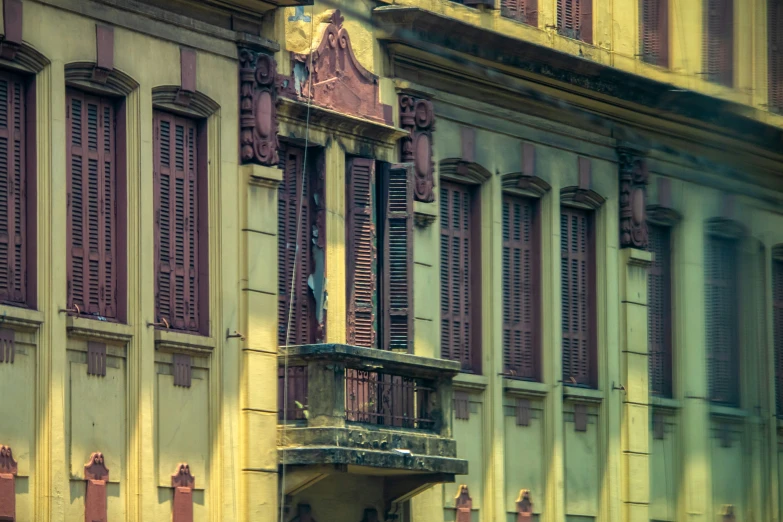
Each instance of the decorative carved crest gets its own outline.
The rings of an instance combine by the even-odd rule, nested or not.
[[[416,201],[430,202],[434,201],[434,185],[433,174],[434,170],[433,155],[433,138],[432,134],[435,128],[435,122],[433,106],[429,100],[419,99],[403,93],[399,98],[400,120],[401,127],[409,132],[409,135],[401,140],[401,161],[405,163],[413,162],[415,170],[414,197]]]
[[[177,467],[176,471],[172,476],[172,488],[174,488],[173,511],[173,522],[193,522],[193,504],[192,493],[195,486],[195,478],[191,473],[188,463],[180,463]]]
[[[13,363],[15,356],[15,331],[8,329],[0,329],[0,363]]]
[[[648,245],[648,230],[646,216],[646,199],[648,176],[645,160],[636,150],[622,147],[617,150],[619,162],[620,180],[620,248],[633,248],[646,249]]]
[[[17,463],[13,458],[11,446],[0,445],[0,520],[15,520],[15,477],[18,471]]]
[[[522,489],[516,502],[517,512],[517,522],[527,522],[533,519],[533,506],[530,495],[530,491]]]
[[[471,522],[472,500],[469,493],[468,486],[463,484],[459,488],[458,492],[455,498],[456,516],[456,522]]]
[[[269,166],[278,166],[278,125],[276,111],[278,96],[278,85],[277,64],[273,57],[244,48],[239,51],[240,65],[240,151],[241,164],[254,163]]]
[[[102,453],[98,452],[93,452],[84,467],[84,475],[87,485],[85,499],[85,522],[107,522],[107,494],[106,487],[109,477],[109,472],[104,463],[104,457]]]
[[[355,57],[347,30],[342,25],[344,19],[339,10],[335,10],[326,23],[322,23],[319,27],[320,42],[315,50],[308,54],[293,53],[294,70],[293,75],[293,87],[297,96],[311,99],[313,103],[326,108],[391,125],[391,107],[380,103],[378,77],[363,67]]]

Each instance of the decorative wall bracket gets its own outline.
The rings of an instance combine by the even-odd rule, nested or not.
[[[105,343],[94,342],[90,341],[88,344],[88,350],[87,354],[88,366],[87,371],[88,375],[102,376],[106,376],[106,370],[107,348]]]
[[[241,48],[239,52],[240,66],[240,159],[242,164],[253,163],[268,166],[278,166],[278,126],[276,109],[279,88],[276,62],[272,56],[254,51],[247,48]]]
[[[519,496],[516,502],[517,512],[517,522],[527,522],[533,519],[533,506],[529,490],[522,489],[524,490],[520,490]]]
[[[298,98],[310,99],[315,104],[325,108],[388,125],[392,124],[392,108],[379,102],[379,78],[370,72],[359,63],[353,51],[347,30],[342,26],[344,19],[339,10],[335,10],[318,28],[319,42],[318,47],[309,54],[292,53],[293,69],[286,94]]]
[[[424,99],[418,99],[408,94],[401,94],[399,98],[400,126],[410,134],[401,140],[401,161],[405,163],[412,162],[414,166],[414,200],[425,202],[433,202],[435,198],[433,190],[434,189],[433,134],[435,127],[435,119],[433,105],[431,101]]]
[[[85,509],[85,522],[107,522],[107,492],[106,488],[109,478],[109,472],[104,463],[104,457],[102,453],[98,452],[93,452],[84,467],[84,477],[86,482]]]
[[[455,498],[456,516],[456,522],[471,522],[472,499],[469,493],[468,486],[463,484],[459,486],[458,492]]]
[[[188,463],[180,463],[175,472],[171,477],[172,487],[174,489],[173,506],[173,522],[193,522],[193,502],[192,493],[195,486],[195,478],[191,473]]]
[[[0,329],[0,363],[8,363],[12,364],[14,362],[15,354],[15,334],[14,330],[6,329]]]
[[[620,248],[633,248],[646,249],[648,245],[648,230],[646,216],[646,207],[648,175],[645,159],[638,150],[626,147],[619,147],[617,151],[619,164],[620,188],[619,202],[620,208]]]
[[[0,520],[15,520],[15,477],[18,472],[17,462],[13,458],[12,450],[10,446],[0,445]]]

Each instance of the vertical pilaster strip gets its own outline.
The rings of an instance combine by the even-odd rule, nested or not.
[[[692,522],[706,522],[712,519],[711,448],[709,413],[705,324],[704,233],[702,207],[696,202],[690,202],[687,213],[673,235],[673,279],[674,333],[674,346],[683,348],[675,351],[674,358],[676,368],[675,397],[681,400],[681,438],[679,446],[682,475],[681,501],[677,520],[688,520]]]
[[[769,408],[767,417],[769,421],[766,425],[766,440],[767,444],[765,449],[768,473],[766,478],[767,486],[764,492],[766,500],[764,507],[766,511],[766,519],[774,520],[780,516],[779,480],[779,446],[776,414],[777,410],[776,395],[775,354],[773,304],[773,297],[770,289],[773,275],[772,270],[772,256],[766,255],[763,262],[765,287],[762,292],[763,298],[763,318],[765,327],[761,333],[763,345],[766,349],[762,353],[762,362],[766,369],[762,374],[765,381],[767,393],[765,398]],[[764,251],[769,252],[769,248]]]
[[[336,140],[332,140],[327,144],[325,153],[326,161],[326,186],[325,190],[326,212],[326,265],[329,271],[326,284],[329,306],[329,312],[327,316],[326,343],[346,343],[346,247],[345,240],[346,236],[345,167],[345,151]]]
[[[64,82],[63,64],[58,62],[45,67],[36,77],[36,138],[38,201],[38,232],[37,265],[39,269],[38,302],[44,314],[44,320],[38,334],[38,346],[36,352],[36,439],[34,483],[35,493],[35,521],[48,522],[52,519],[52,477],[54,469],[51,458],[53,453],[52,442],[53,433],[51,420],[54,414],[50,407],[51,401],[52,346],[57,336],[54,330],[58,320],[56,294],[57,285],[53,285],[53,271],[57,265],[52,263],[51,241],[52,231],[51,201],[58,193],[52,189],[52,135],[54,131],[52,119],[52,77],[55,73],[59,81]],[[64,144],[65,134],[65,122],[61,117],[59,134]],[[64,150],[60,150],[60,164],[64,165]],[[61,107],[64,116],[64,93],[61,93]],[[62,180],[60,194],[64,194],[65,186]]]
[[[622,520],[630,522],[647,522],[649,518],[649,462],[650,448],[648,371],[649,359],[647,340],[647,272],[654,258],[651,253],[637,249],[627,248],[620,251],[621,317],[620,321],[622,381],[625,388],[622,409],[621,445],[622,449],[622,497],[623,507]]]

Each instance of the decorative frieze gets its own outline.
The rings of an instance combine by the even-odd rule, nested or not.
[[[276,62],[272,56],[254,51],[243,47],[239,52],[240,66],[240,153],[241,164],[254,163],[267,166],[278,166],[278,126],[276,110],[279,88]]]
[[[646,200],[648,176],[645,160],[637,150],[620,146],[617,151],[619,163],[620,187],[619,203],[620,221],[620,248],[631,248],[646,249],[648,245],[648,230],[646,216]]]
[[[410,134],[401,140],[401,162],[414,164],[414,197],[415,201],[430,202],[434,201],[434,182],[433,175],[434,171],[433,154],[433,132],[435,128],[435,120],[432,102],[424,99],[419,99],[407,94],[401,94],[399,98],[400,126]]]

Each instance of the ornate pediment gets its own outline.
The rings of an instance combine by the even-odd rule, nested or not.
[[[293,53],[293,80],[287,94],[306,99],[310,98],[313,103],[324,108],[390,125],[392,124],[392,107],[379,102],[379,78],[363,67],[356,59],[347,30],[342,25],[344,19],[339,10],[335,10],[325,21],[320,24],[314,41],[319,43],[308,53]]]

